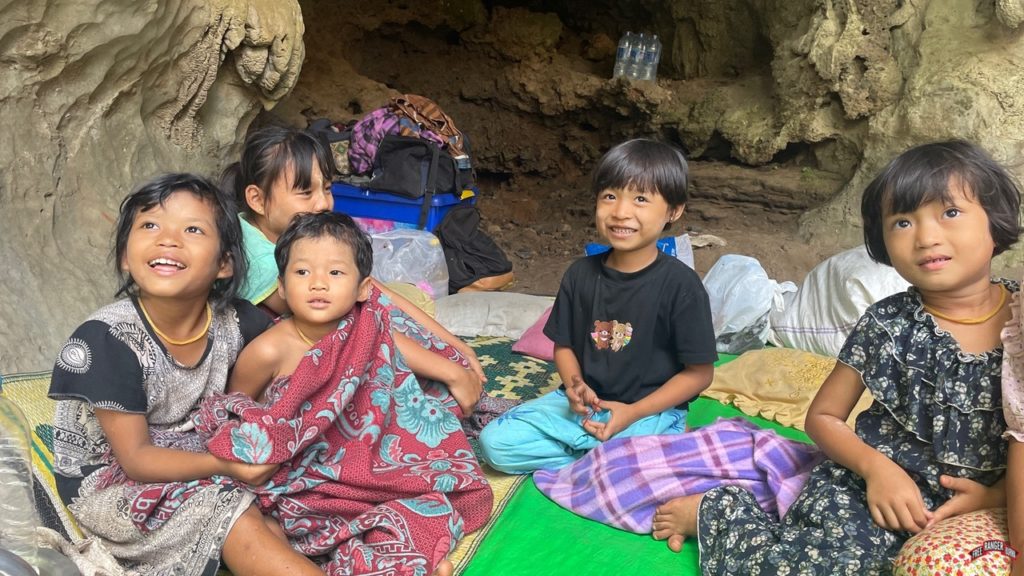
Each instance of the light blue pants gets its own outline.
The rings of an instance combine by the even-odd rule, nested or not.
[[[512,474],[526,474],[538,469],[559,469],[580,458],[601,442],[582,427],[583,417],[571,411],[565,392],[559,389],[515,407],[487,425],[482,431],[479,439],[484,460],[497,470]],[[612,437],[617,438],[643,435],[676,434],[684,431],[686,410],[670,409],[641,419]],[[591,418],[598,421],[607,420],[611,412],[604,411]]]

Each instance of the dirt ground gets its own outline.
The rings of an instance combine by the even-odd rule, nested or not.
[[[557,291],[562,274],[570,263],[583,255],[585,243],[601,241],[593,225],[594,202],[585,191],[585,184],[570,183],[557,186],[547,194],[517,195],[517,188],[505,187],[495,193],[485,185],[477,202],[484,220],[483,227],[505,251],[513,265],[516,281],[509,289],[516,292],[553,296]],[[778,281],[791,280],[799,285],[803,278],[815,265],[838,251],[834,248],[819,248],[802,241],[798,233],[798,214],[774,212],[754,205],[709,205],[698,199],[691,199],[683,218],[665,236],[709,234],[725,240],[725,245],[694,248],[695,268],[702,277],[723,254],[739,254],[756,257],[771,278]]]

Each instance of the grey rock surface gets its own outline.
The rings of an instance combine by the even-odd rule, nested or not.
[[[529,10],[504,4],[488,10],[480,0],[440,2],[301,0],[271,0],[162,1],[158,0],[0,1],[0,267],[0,372],[49,369],[62,339],[93,310],[114,297],[111,232],[120,200],[133,186],[159,172],[186,169],[214,176],[237,152],[246,130],[263,109],[296,126],[317,115],[348,121],[384,103],[392,95],[411,90],[435,98],[473,139],[474,159],[479,171],[513,181],[524,175],[538,180],[582,178],[611,143],[639,135],[656,135],[682,142],[690,156],[732,164],[720,170],[695,169],[695,194],[710,212],[736,202],[766,203],[787,211],[806,211],[800,227],[806,242],[846,248],[860,241],[859,198],[865,185],[889,159],[914,143],[958,137],[975,140],[1024,177],[1024,30],[1024,2],[956,0],[641,0],[634,2],[565,0]],[[657,83],[610,80],[610,48],[623,22],[640,22],[660,35],[665,49]],[[753,172],[794,151],[813,157],[813,172],[765,177]],[[1023,265],[1024,246],[997,259],[997,272]],[[545,210],[537,196],[518,203],[524,209]]]
[[[302,21],[297,2],[275,0],[202,2],[194,0],[171,2],[122,0],[40,1],[0,3],[0,123],[6,135],[0,139],[0,262],[4,271],[0,286],[0,372],[49,369],[64,338],[98,306],[113,299],[113,265],[109,260],[111,233],[121,199],[135,185],[160,172],[187,170],[216,176],[225,160],[236,154],[240,137],[259,109],[273,106],[296,83],[303,58]]]

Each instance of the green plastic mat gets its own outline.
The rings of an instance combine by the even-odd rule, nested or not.
[[[532,479],[528,479],[517,492],[462,575],[468,576],[561,575],[586,576],[615,575],[681,575],[698,574],[696,543],[687,542],[680,554],[672,553],[663,541],[654,541],[651,536],[629,533],[577,516],[553,503],[537,489]]]
[[[697,543],[692,539],[688,540],[679,554],[671,552],[664,541],[656,541],[649,535],[640,535],[622,531],[576,515],[552,502],[537,489],[532,479],[526,479],[490,531],[461,575],[465,576],[518,575],[560,576],[639,575],[643,576],[663,574],[686,576],[699,574]],[[720,417],[742,417],[762,427],[775,430],[785,437],[805,442],[810,442],[803,432],[757,417],[747,416],[737,409],[712,399],[702,397],[691,403],[687,419],[688,428],[705,426]],[[719,365],[732,360],[736,356],[722,355]]]

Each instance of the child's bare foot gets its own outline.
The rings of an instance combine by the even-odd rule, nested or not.
[[[452,576],[454,572],[454,565],[447,559],[443,559],[437,566],[433,575],[434,576]]]
[[[654,515],[652,535],[657,540],[667,540],[668,547],[675,552],[680,552],[686,536],[697,536],[697,513],[702,493],[675,498],[657,508]]]

